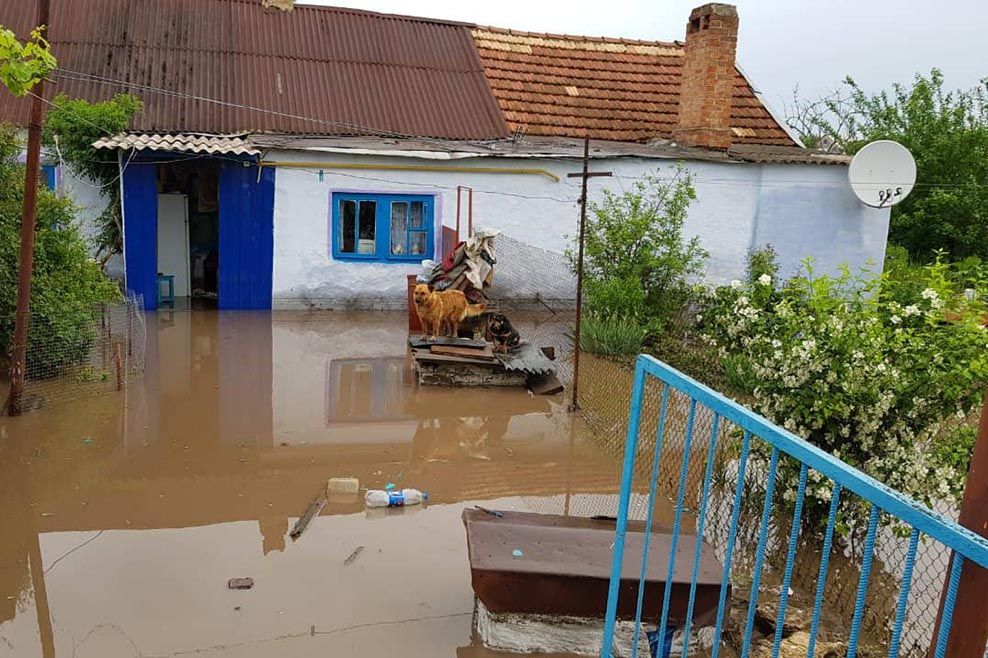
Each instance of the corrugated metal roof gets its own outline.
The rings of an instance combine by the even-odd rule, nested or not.
[[[555,366],[539,348],[530,343],[524,343],[513,351],[506,353],[499,353],[495,355],[508,372],[522,372],[534,375],[538,375],[555,372]]]
[[[473,33],[490,84],[510,127],[533,135],[574,137],[588,133],[592,138],[619,141],[643,141],[670,136],[678,121],[680,86],[685,45],[674,43],[533,33],[485,27],[473,29]],[[732,102],[731,127],[735,143],[795,145],[789,135],[770,113],[742,73],[736,69]]]
[[[253,145],[247,136],[243,135],[163,134],[134,134],[122,133],[115,136],[98,140],[92,145],[98,149],[106,149],[143,150],[216,154],[259,155],[261,151]]]
[[[258,0],[52,0],[50,39],[61,70],[55,74],[56,91],[97,101],[126,90],[145,99],[145,110],[135,118],[133,130],[144,132],[238,133],[246,131],[321,134],[392,134],[455,139],[488,139],[508,136],[507,128],[485,78],[469,29],[459,24],[337,8],[300,6],[291,12],[263,8]],[[35,17],[34,2],[4,2],[0,4],[0,23],[12,27],[21,38],[29,32]],[[0,117],[25,124],[28,102],[1,91]],[[105,79],[101,82],[80,79],[78,72]],[[217,99],[241,108],[192,98]],[[150,92],[149,88],[166,89],[168,94]]]

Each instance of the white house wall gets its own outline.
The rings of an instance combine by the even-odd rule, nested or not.
[[[418,264],[384,264],[334,260],[330,255],[329,202],[331,191],[435,193],[437,222],[449,227],[456,225],[456,185],[473,187],[473,225],[495,227],[511,238],[555,252],[564,250],[577,230],[579,181],[565,176],[580,169],[576,160],[467,158],[448,165],[540,168],[553,172],[561,181],[534,175],[358,169],[332,170],[328,163],[433,164],[439,163],[405,158],[289,151],[269,153],[266,160],[325,162],[327,169],[279,167],[276,176],[273,293],[275,308],[401,307],[405,302],[405,275],[422,271]],[[746,252],[753,246],[769,243],[777,250],[784,274],[795,272],[801,259],[812,255],[819,271],[834,272],[843,261],[856,268],[868,261],[883,262],[890,211],[870,209],[859,203],[847,187],[844,166],[727,164],[692,161],[685,164],[696,180],[697,199],[690,208],[685,235],[698,235],[709,254],[706,278],[716,283],[744,276]],[[598,201],[604,188],[617,192],[632,187],[635,179],[658,168],[671,176],[674,161],[617,158],[592,161],[592,170],[613,172],[614,177],[591,179],[590,198]],[[464,201],[461,230],[466,233],[466,217]]]
[[[866,267],[880,273],[884,260],[888,233],[890,213],[889,209],[876,209],[863,205],[852,192],[847,182],[847,169],[843,167],[825,167],[814,165],[765,165],[763,169],[763,184],[760,189],[753,240],[754,245],[772,244],[779,254],[780,274],[785,278],[800,271],[802,258],[814,257],[814,268],[817,272],[834,274],[842,262],[855,268]]]

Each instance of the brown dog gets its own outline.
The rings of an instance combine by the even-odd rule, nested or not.
[[[452,332],[448,335],[456,336],[459,328],[459,324],[464,318],[481,315],[486,308],[486,304],[469,304],[463,292],[456,290],[436,291],[426,284],[417,284],[413,292],[413,297],[416,308],[423,330],[423,337],[431,332],[432,338],[438,338],[441,330],[448,329]]]

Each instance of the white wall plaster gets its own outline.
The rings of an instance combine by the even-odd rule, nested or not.
[[[333,170],[329,163],[415,164],[412,158],[285,151],[268,153],[268,160],[326,162],[326,170],[279,167],[276,178],[273,292],[275,307],[352,308],[401,308],[405,302],[406,275],[420,272],[419,265],[370,263],[334,260],[330,255],[329,194],[336,189],[438,194],[437,223],[455,226],[458,184],[474,188],[473,210],[474,226],[491,226],[514,238],[553,252],[563,252],[577,231],[579,183],[565,174],[581,169],[578,160],[540,159],[473,159],[456,163],[471,166],[543,168],[561,177],[559,183],[543,176],[508,174],[381,170]],[[870,209],[859,203],[847,187],[845,166],[726,164],[689,161],[686,165],[696,178],[697,199],[691,207],[686,225],[686,236],[697,235],[710,254],[706,269],[706,280],[719,283],[744,276],[746,251],[752,246],[771,243],[778,252],[784,275],[795,273],[802,259],[811,255],[819,272],[835,272],[844,261],[856,269],[870,259],[880,266],[884,256],[890,211]],[[614,178],[594,178],[590,184],[590,200],[599,200],[604,188],[618,193],[633,186],[633,179],[658,168],[671,176],[675,162],[634,158],[593,160],[591,169],[613,171]],[[461,231],[466,233],[466,205],[464,199]]]

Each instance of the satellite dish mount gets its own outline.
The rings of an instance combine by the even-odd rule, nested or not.
[[[916,165],[913,156],[903,145],[890,140],[879,140],[868,144],[854,156],[848,170],[849,183],[856,196],[866,205],[877,208],[890,207],[903,201],[913,189],[916,179]]]

